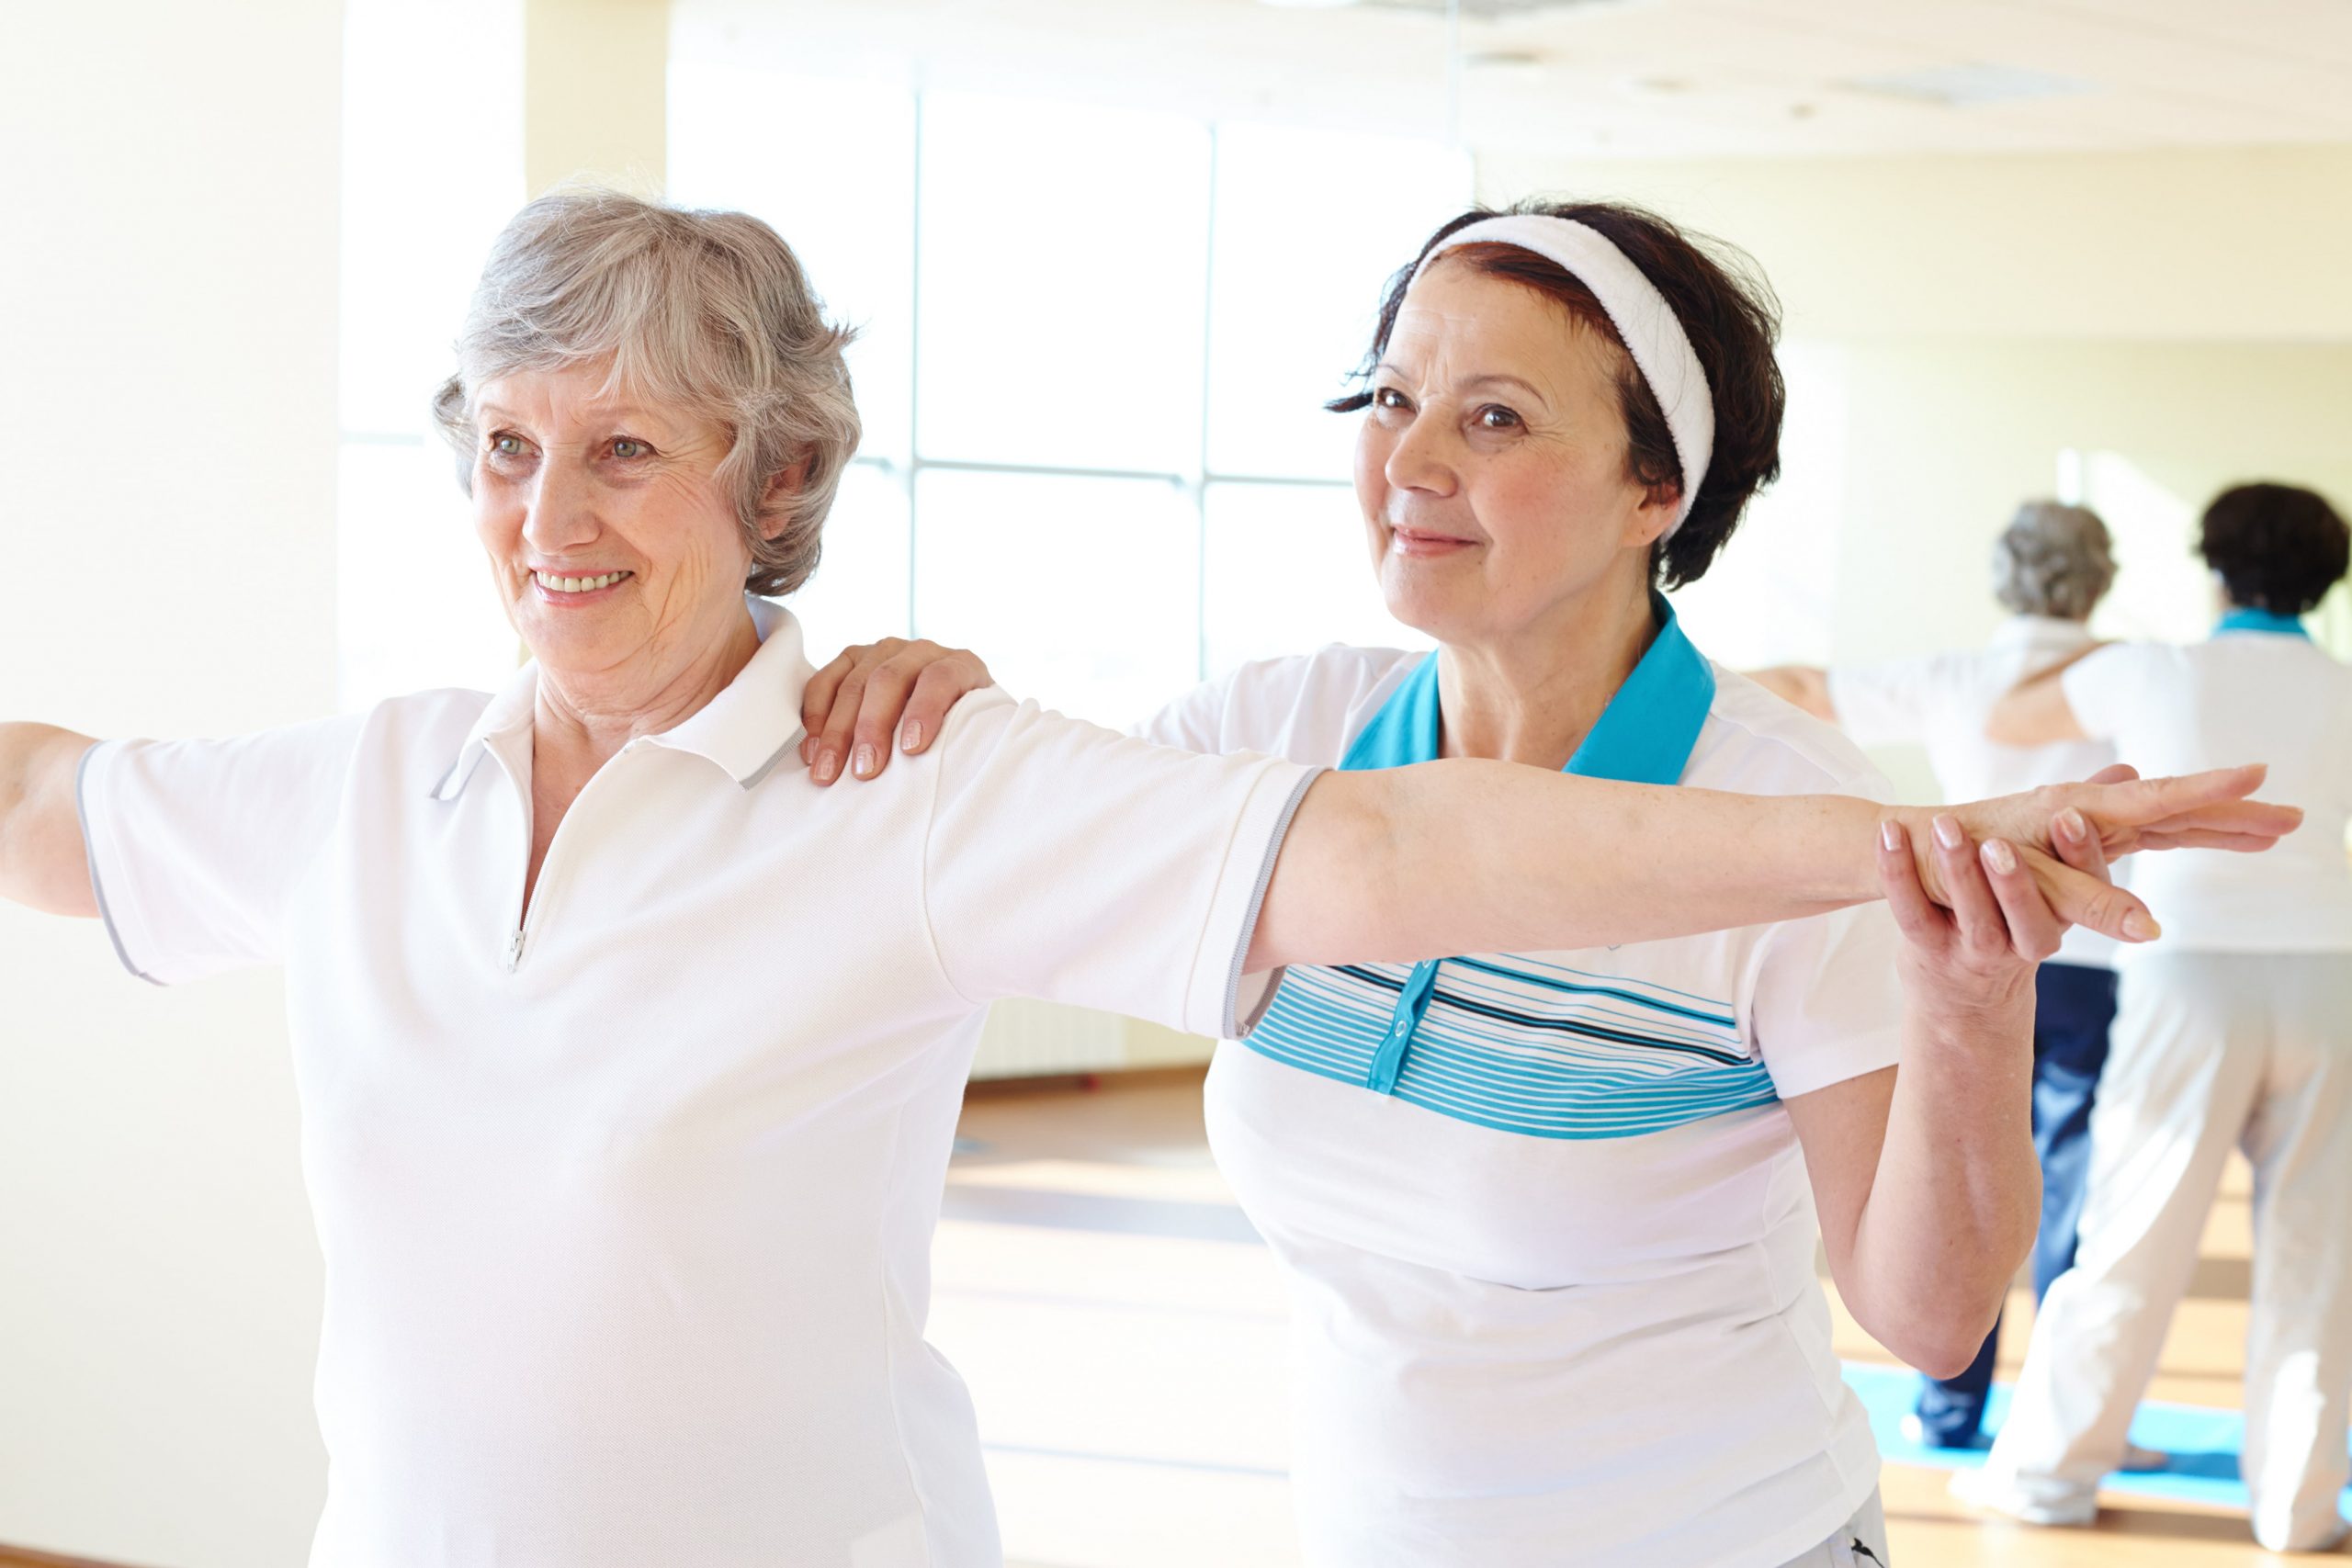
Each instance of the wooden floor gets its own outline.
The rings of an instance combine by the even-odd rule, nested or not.
[[[1280,1278],[1210,1161],[1202,1134],[1197,1072],[1109,1078],[1094,1092],[1071,1083],[977,1089],[967,1106],[935,1255],[933,1339],[973,1387],[1012,1568],[1295,1568],[1286,1477],[1285,1307]],[[2241,1516],[2117,1498],[2090,1530],[2044,1530],[1976,1518],[1947,1496],[1945,1473],[1889,1465],[1882,1482],[1896,1568],[2229,1568],[2279,1560],[2253,1547]],[[2174,1323],[2154,1397],[2233,1408],[2238,1399],[2249,1248],[2246,1172],[2234,1168],[2212,1218],[2192,1294]],[[2031,1314],[2030,1295],[2013,1296],[2002,1374],[2013,1374]],[[1840,1313],[1837,1347],[1849,1359],[1892,1361]],[[0,1568],[103,1568],[96,1563],[0,1549]]]
[[[954,1167],[937,1256],[934,1338],[974,1387],[1011,1559],[1024,1568],[1275,1568],[1298,1562],[1288,1519],[1283,1397],[1283,1304],[1279,1279],[1209,1160],[1201,1132],[1196,1073],[1106,1079],[1093,1093],[1072,1084],[976,1089],[963,1121],[969,1147]],[[2217,1568],[2280,1561],[2252,1546],[2243,1516],[2120,1498],[2091,1529],[2038,1529],[1976,1517],[1946,1495],[1946,1472],[1888,1466],[1883,1488],[1898,1568],[1955,1568],[1959,1565]],[[2234,1407],[2238,1400],[2249,1240],[2246,1171],[2235,1168],[2213,1216],[2193,1293],[2175,1322],[2153,1398]],[[2030,1294],[2014,1296],[2001,1375],[2013,1374],[2031,1316]],[[1839,1312],[1838,1350],[1849,1359],[1892,1361]]]

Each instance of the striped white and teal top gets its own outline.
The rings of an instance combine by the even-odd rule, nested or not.
[[[1840,1382],[1813,1259],[1817,1227],[1783,1100],[1892,1066],[1898,1030],[1892,922],[1875,907],[1781,925],[1580,952],[1474,953],[1422,964],[1350,964],[1287,971],[1242,1041],[1220,1047],[1207,1087],[1211,1139],[1222,1168],[1295,1286],[1294,1484],[1309,1562],[1364,1568],[1541,1568],[1635,1562],[1775,1566],[1821,1540],[1870,1494],[1877,1466],[1865,1419]],[[1658,635],[1568,766],[1590,776],[1770,793],[1883,793],[1884,783],[1840,736],[1700,656],[1661,600]],[[1439,656],[1333,647],[1313,656],[1253,664],[1174,705],[1145,729],[1149,738],[1202,750],[1260,750],[1342,769],[1404,765],[1440,754]]]

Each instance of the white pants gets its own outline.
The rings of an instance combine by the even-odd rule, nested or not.
[[[2172,1312],[2192,1279],[2204,1223],[2231,1147],[2241,1146],[2255,1168],[2251,1322],[2246,1349],[2245,1472],[2256,1539],[2270,1550],[2322,1549],[2342,1535],[2336,1498],[2347,1477],[2347,1403],[2352,1401],[2352,954],[2180,953],[2133,962],[2123,973],[2119,1015],[2091,1122],[2091,1154],[2075,1267],[2053,1283],[2041,1307],[2013,1404],[1974,1491],[1979,1500],[2088,1519],[2098,1483],[2121,1461],[2132,1412],[2154,1371]]]
[[[1883,1568],[1891,1562],[1881,1496],[1875,1489],[1859,1511],[1826,1540],[1789,1562],[1783,1568]]]

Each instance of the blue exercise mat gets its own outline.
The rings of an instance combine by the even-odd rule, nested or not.
[[[2245,1510],[2249,1503],[2238,1471],[2245,1423],[2239,1411],[2143,1401],[2130,1430],[2131,1441],[2171,1455],[2167,1467],[2160,1472],[2111,1473],[2102,1484],[2102,1490]],[[1905,1440],[1901,1430],[1901,1419],[1912,1411],[1919,1376],[1908,1369],[1846,1363],[1845,1379],[1865,1405],[1879,1449],[1888,1462],[1951,1470],[1974,1467],[1983,1463],[1983,1452],[1928,1448]],[[1996,1431],[2007,1415],[2011,1386],[2001,1382],[1994,1387],[1987,1405],[1986,1427]]]

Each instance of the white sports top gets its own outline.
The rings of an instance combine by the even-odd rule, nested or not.
[[[1659,1563],[1682,1568],[1776,1568],[1848,1519],[1875,1486],[1879,1461],[1862,1409],[1842,1383],[1814,1262],[1817,1226],[1800,1152],[1781,1100],[1894,1064],[1899,1008],[1891,919],[1876,905],[1782,924],[1622,947],[1288,971],[1246,1041],[1219,1047],[1206,1089],[1211,1143],[1250,1216],[1285,1266],[1295,1300],[1295,1485],[1308,1562],[1332,1568],[1533,1568]],[[1587,774],[1766,793],[1841,791],[1883,797],[1885,785],[1845,738],[1693,651],[1670,616],[1570,766]],[[1437,657],[1334,646],[1314,656],[1256,663],[1178,702],[1146,728],[1150,738],[1203,750],[1262,750],[1317,763],[1374,767],[1429,758],[1438,750]]]
[[[2118,761],[2114,747],[2105,741],[2085,740],[2026,747],[2002,745],[1987,739],[1984,728],[1995,705],[2019,682],[2077,652],[2095,639],[2083,622],[2019,615],[2003,623],[1982,651],[1953,651],[1861,667],[1835,667],[1827,671],[1828,689],[1839,727],[1859,745],[1866,747],[1907,743],[1923,745],[1946,802],[1959,802],[2026,791],[2044,784],[2080,780]],[[2097,967],[2113,967],[2116,943],[2092,929],[2069,927],[2056,961]]]
[[[2312,643],[2296,621],[2242,611],[2224,617],[2215,637],[2200,645],[2113,644],[2085,658],[2060,677],[2069,705],[2086,733],[2113,740],[2122,757],[2153,776],[2260,761],[2270,765],[2262,796],[2305,809],[2304,824],[2264,854],[2179,851],[2135,856],[2132,887],[2159,917],[2165,935],[2132,955],[2179,951],[2352,952],[2352,865],[2346,859],[2346,818],[2352,818],[2352,671]]]
[[[729,687],[673,731],[633,740],[588,782],[556,833],[526,912],[535,668],[500,693],[421,693],[354,717],[222,741],[114,742],[92,749],[81,782],[95,880],[127,965],[161,981],[270,962],[285,964],[308,1182],[326,1264],[316,1403],[332,1463],[312,1568],[996,1568],[1001,1560],[969,1397],[925,1337],[930,1246],[967,1070],[988,1001],[1020,993],[1113,1009],[1199,1031],[1232,1030],[1229,1000],[1270,858],[1306,772],[1268,759],[1183,756],[981,692],[956,705],[933,750],[855,789],[821,790],[779,759],[796,739],[807,666],[791,616],[758,604],[763,646]]]

